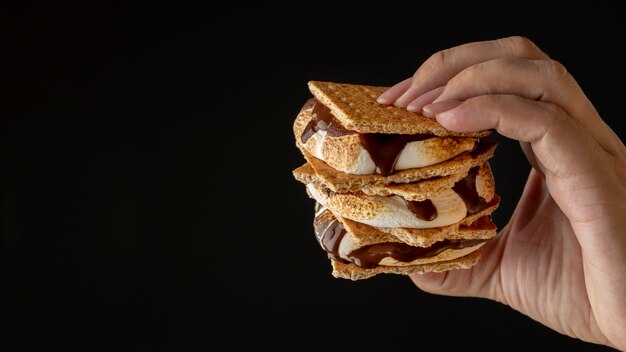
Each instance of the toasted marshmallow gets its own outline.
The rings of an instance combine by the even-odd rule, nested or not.
[[[405,228],[422,229],[442,227],[454,224],[464,219],[468,214],[472,214],[478,211],[495,197],[495,185],[490,167],[487,162],[478,167],[471,169],[467,175],[450,188],[432,193],[424,193],[419,201],[410,201],[403,197],[399,193],[386,196],[368,194],[361,192],[336,193],[329,190],[320,184],[312,183],[307,184],[307,191],[312,198],[338,216],[375,227],[384,228]]]
[[[304,146],[307,151],[317,158],[324,161],[336,169],[340,171],[352,174],[374,174],[376,166],[367,151],[361,147],[356,134],[337,137],[328,136],[326,131],[320,130],[313,134]]]
[[[435,228],[450,225],[460,221],[467,215],[467,209],[463,200],[458,194],[451,189],[445,190],[430,200],[437,211],[437,217],[433,220],[429,221],[418,218],[410,209],[406,200],[399,196],[370,196],[358,194],[344,193],[327,194],[321,186],[308,183],[307,188],[310,194],[314,199],[337,215],[375,227]]]
[[[309,140],[304,144],[304,148],[315,157],[322,160],[335,169],[349,174],[364,175],[376,173],[376,166],[369,153],[361,144],[358,134],[347,135],[338,137],[328,136],[325,130],[319,130],[313,134]],[[450,159],[466,151],[470,151],[475,147],[476,139],[472,138],[442,137],[434,137],[428,139],[407,143],[400,152],[394,165],[394,171],[430,166]]]
[[[414,168],[418,168],[433,165],[450,159],[460,154],[465,151],[470,151],[475,147],[476,139],[470,138],[435,137],[424,140],[407,143],[400,153],[394,167],[394,170],[402,170]]]
[[[329,135],[326,130],[322,129],[317,130],[304,140],[301,137],[306,130],[306,126],[310,123],[313,117],[313,107],[302,109],[294,124],[294,132],[298,138],[296,139],[299,146],[318,159],[322,160],[335,169],[348,174],[363,175],[374,174],[378,172],[377,167],[369,152],[363,147],[360,135],[356,132],[344,130],[340,135]],[[474,149],[478,139],[473,137],[436,137],[409,142],[401,149],[395,159],[393,170],[404,170],[414,168],[419,168],[437,164],[450,159],[466,151],[470,151]]]

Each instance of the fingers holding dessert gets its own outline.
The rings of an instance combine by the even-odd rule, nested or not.
[[[317,210],[314,222],[316,236],[333,264],[333,276],[355,280],[367,278],[380,273],[410,274],[472,267],[479,259],[478,249],[497,232],[489,216],[499,204],[492,172],[487,161],[493,154],[496,144],[485,139],[491,132],[454,133],[445,129],[434,120],[397,107],[377,104],[376,99],[386,88],[380,87],[312,81],[308,85],[313,97],[306,102],[294,122],[295,140],[307,163],[293,171],[295,178],[304,183],[309,196],[315,200]]]

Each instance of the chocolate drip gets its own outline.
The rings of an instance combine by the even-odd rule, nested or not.
[[[346,233],[344,226],[336,219],[334,217],[327,221],[321,220],[321,217],[316,217],[314,223],[316,237],[323,248],[328,254],[328,258],[344,262],[346,261],[339,257],[339,246]]]
[[[431,200],[427,199],[423,201],[407,201],[407,206],[410,211],[419,219],[427,221],[431,221],[437,218],[438,215],[437,210]]]
[[[403,243],[397,243],[393,242],[373,244],[356,249],[349,254],[350,261],[344,259],[339,256],[339,246],[343,238],[347,232],[342,223],[333,217],[328,218],[321,216],[317,216],[314,222],[315,233],[318,240],[330,259],[336,260],[345,263],[353,262],[356,265],[363,268],[371,268],[377,266],[381,259],[387,257],[391,257],[397,261],[408,262],[418,259],[426,258],[435,256],[447,249],[460,249],[477,245],[486,241],[482,239],[470,240],[445,240],[437,242],[429,247],[416,247]]]
[[[469,172],[467,176],[459,181],[453,186],[453,190],[462,198],[466,206],[468,214],[474,214],[480,211],[485,208],[487,204],[483,198],[478,194],[476,187],[476,178],[479,168],[480,167],[473,167]]]
[[[357,133],[347,129],[340,124],[338,120],[336,120],[328,108],[324,105],[318,102],[315,98],[310,98],[305,104],[302,109],[307,109],[313,106],[312,117],[305,128],[301,137],[301,142],[306,143],[318,130],[326,131],[327,135],[335,137]]]
[[[479,212],[486,208],[488,204],[478,193],[476,187],[476,177],[478,173],[479,167],[474,167],[469,171],[467,176],[457,182],[452,188],[462,199],[466,206],[468,215],[474,214]],[[434,221],[438,216],[438,211],[430,199],[428,199],[421,201],[411,201],[405,200],[408,208],[417,218],[426,221]],[[329,198],[337,193],[325,187],[321,191]]]
[[[367,150],[376,167],[376,173],[386,176],[393,172],[395,164],[400,153],[409,142],[420,141],[435,137],[430,134],[419,134],[407,135],[391,134],[367,133],[365,134],[359,134],[360,143],[365,150]],[[305,104],[302,109],[308,109],[313,107],[312,116],[301,136],[301,142],[306,143],[318,130],[326,131],[327,135],[337,137],[352,134],[357,134],[357,132],[345,129],[326,106],[318,102],[315,98],[311,98]]]
[[[409,142],[420,141],[434,137],[433,135],[427,134],[401,135],[373,133],[359,134],[361,144],[365,150],[367,150],[376,167],[376,173],[386,176],[392,173],[397,160],[400,153]]]
[[[447,249],[460,249],[477,245],[487,241],[482,239],[476,239],[474,240],[444,240],[436,243],[429,247],[416,247],[408,245],[404,243],[382,243],[365,246],[352,251],[349,256],[354,264],[362,268],[371,268],[377,266],[380,261],[387,256],[401,262],[410,262],[417,259],[432,257],[437,255]]]
[[[487,203],[478,193],[476,187],[476,178],[479,168],[480,167],[473,167],[469,172],[467,176],[460,180],[451,188],[461,197],[465,204],[469,215],[477,213],[486,208]],[[431,200],[428,199],[423,201],[407,201],[407,208],[419,219],[429,221],[436,219],[438,215],[437,210]]]

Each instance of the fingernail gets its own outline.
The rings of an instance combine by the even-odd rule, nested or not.
[[[445,101],[441,102],[433,103],[424,106],[422,110],[422,114],[427,117],[433,117],[438,114],[448,110],[450,110],[462,104],[462,101]]]
[[[387,105],[391,103],[392,101],[390,98],[390,94],[391,96],[389,89],[388,89],[379,96],[378,96],[376,100],[379,104],[383,104]]]
[[[408,106],[407,104],[406,110],[410,111],[411,112],[417,112],[417,113],[421,112],[422,108],[421,104],[411,103]]]
[[[395,106],[398,107],[402,108],[406,108],[408,104],[415,100],[416,98],[420,96],[418,91],[415,89],[409,89],[400,96],[394,103]]]
[[[413,112],[421,112],[424,106],[430,104],[437,98],[441,95],[445,88],[446,87],[442,86],[434,89],[423,94],[417,98],[407,105],[407,110]]]
[[[401,95],[408,90],[411,84],[412,76],[402,81],[389,88],[385,91],[377,98],[377,103],[384,104],[388,105],[392,103]]]
[[[376,100],[379,104],[388,105],[392,102],[391,99],[389,99],[383,92],[383,94],[376,99]]]
[[[403,99],[404,94],[403,96],[401,96],[393,102],[393,105],[400,108],[406,108],[407,103],[405,100],[407,99]]]

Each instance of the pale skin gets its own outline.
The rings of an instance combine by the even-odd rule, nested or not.
[[[497,40],[471,43],[444,50],[433,55],[420,66],[413,76],[391,87],[378,98],[380,104],[391,104],[435,118],[446,128],[460,132],[494,129],[504,136],[518,141],[533,166],[516,209],[497,237],[482,247],[480,263],[470,269],[410,276],[415,284],[424,291],[445,295],[482,297],[502,302],[558,332],[590,342],[626,350],[626,148],[618,136],[604,122],[575,80],[561,64],[551,59],[529,40],[522,37],[511,37]]]

